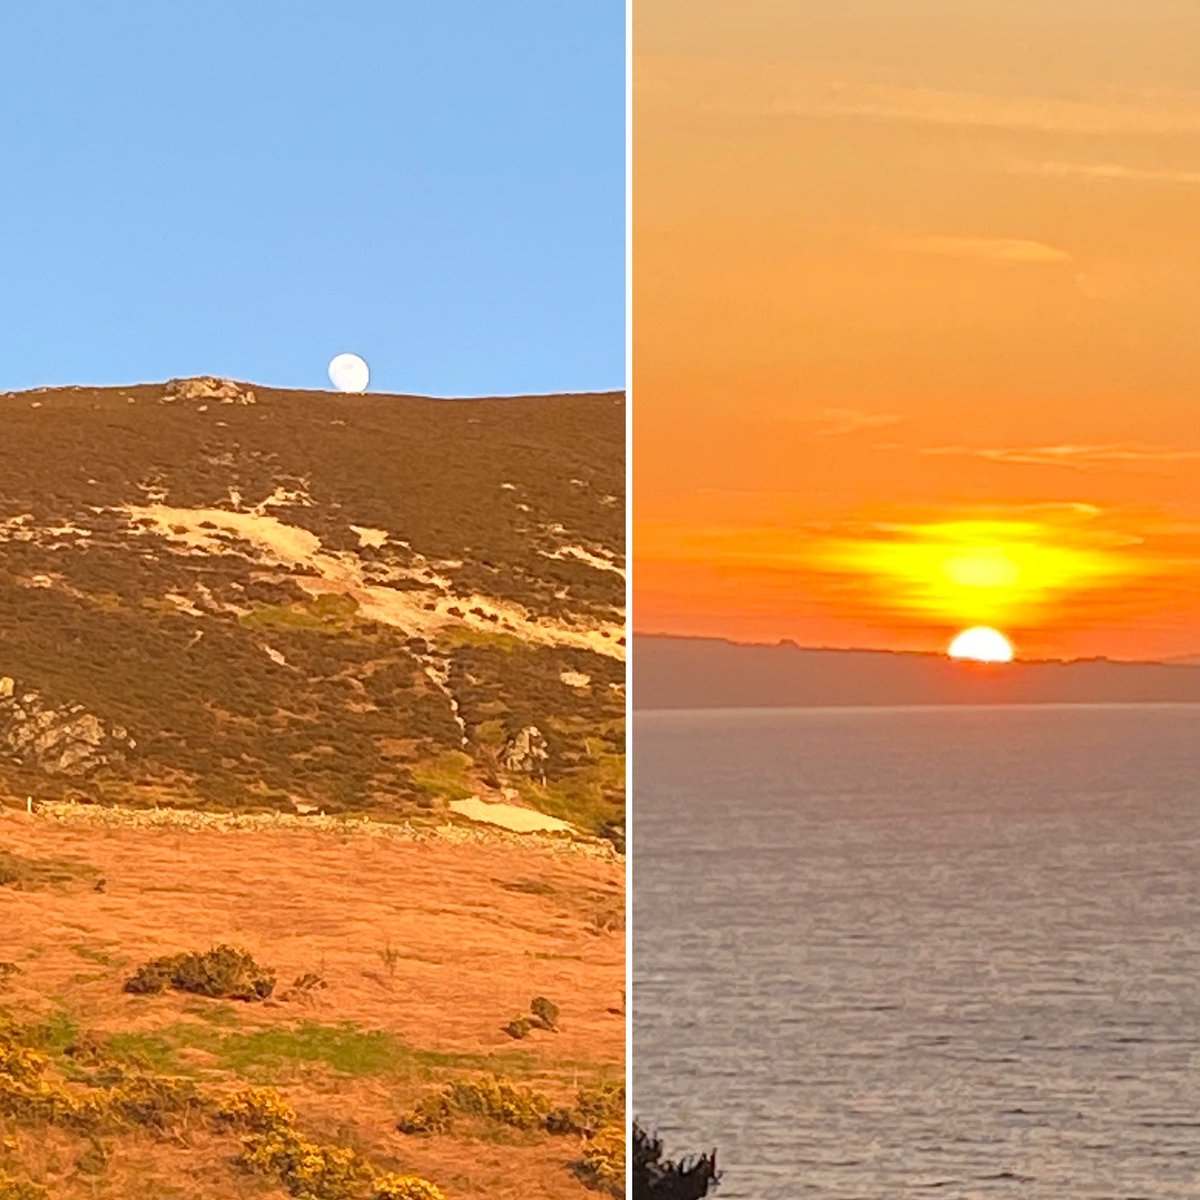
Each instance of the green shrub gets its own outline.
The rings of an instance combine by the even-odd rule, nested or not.
[[[518,1015],[511,1020],[504,1028],[506,1033],[511,1037],[518,1040],[526,1038],[533,1027],[533,1023],[529,1018]]]
[[[124,990],[134,994],[158,994],[169,988],[207,997],[252,1001],[261,1001],[269,998],[275,987],[275,973],[259,965],[248,952],[222,945],[202,953],[192,952],[160,957],[145,963],[125,983]]]
[[[546,997],[540,996],[531,1001],[530,1009],[535,1023],[548,1030],[557,1031],[557,1023],[560,1009]]]

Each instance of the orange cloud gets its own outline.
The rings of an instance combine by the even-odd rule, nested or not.
[[[1146,182],[1185,185],[1200,185],[1200,171],[1181,169],[1146,168],[1119,163],[1088,163],[1048,161],[1023,163],[1013,168],[1014,173],[1040,175],[1054,178],[1075,179],[1090,181]]]
[[[918,85],[872,77],[860,67],[850,65],[735,63],[716,57],[683,61],[669,56],[640,53],[636,57],[637,92],[655,93],[660,103],[673,97],[690,108],[758,116],[837,117],[868,121],[1047,134],[1108,135],[1151,135],[1200,132],[1200,91],[1143,87],[1122,88],[1098,86],[1079,88],[1074,98],[1047,91],[1019,91],[996,88],[967,89]]]
[[[1072,444],[1020,447],[976,447],[949,445],[922,448],[921,453],[927,455],[972,457],[994,462],[1024,465],[1055,466],[1084,470],[1116,463],[1147,464],[1173,463],[1200,459],[1200,450],[1138,443],[1111,443],[1107,444]]]
[[[911,252],[1005,263],[1037,265],[1060,264],[1072,262],[1072,256],[1064,250],[1035,240],[989,237],[925,236],[893,239],[888,243],[894,248]]]
[[[1090,528],[1088,518],[1069,517],[1057,520],[967,518],[908,524],[878,524],[818,541],[806,556],[815,571],[853,579],[863,584],[867,603],[896,615],[907,614],[940,622],[1000,625],[1013,621],[1028,622],[1038,610],[1067,594],[1116,583],[1139,570],[1139,565],[1120,552],[1131,544],[1127,536]]]
[[[874,412],[851,408],[822,408],[815,411],[810,418],[795,418],[815,425],[819,436],[841,436],[897,424],[903,419],[894,414]]]
[[[863,644],[866,631],[885,631],[885,645],[929,648],[948,632],[978,623],[1021,634],[1021,644],[1052,645],[1129,619],[1131,614],[1163,613],[1165,620],[1181,620],[1180,602],[1200,583],[1200,566],[1192,556],[1200,524],[1143,512],[1111,511],[1083,502],[1045,502],[966,514],[935,514],[909,520],[814,521],[772,525],[642,526],[635,543],[643,608],[638,628],[717,629],[845,628],[852,644]],[[715,624],[702,618],[735,603],[740,616]]]

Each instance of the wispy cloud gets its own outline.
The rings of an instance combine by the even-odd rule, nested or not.
[[[824,437],[849,435],[867,430],[896,425],[903,419],[899,415],[849,408],[823,408],[813,413],[812,422],[816,427],[817,434]]]
[[[1072,256],[1065,250],[1034,240],[992,237],[914,236],[889,239],[888,244],[894,248],[915,253],[981,260],[999,263],[1037,265],[1054,265],[1072,262]]]
[[[1094,86],[1054,93],[993,88],[973,90],[862,77],[860,67],[835,64],[778,67],[718,60],[688,60],[656,55],[639,55],[635,80],[639,92],[656,101],[676,98],[693,110],[698,106],[747,115],[857,118],[863,120],[1054,134],[1163,134],[1200,132],[1200,91]]]
[[[1185,185],[1200,185],[1200,171],[1168,168],[1148,168],[1113,162],[1089,163],[1054,161],[1039,162],[1023,162],[1011,168],[1012,173],[1037,175],[1053,178],[1124,182],[1143,182]]]
[[[1065,444],[1019,447],[976,447],[957,445],[925,447],[920,452],[926,455],[972,457],[994,462],[1023,465],[1054,466],[1083,470],[1114,464],[1167,464],[1200,459],[1200,449],[1196,449],[1137,443],[1106,443],[1102,444]]]
[[[1087,134],[1120,133],[1159,133],[1200,131],[1200,93],[1145,90],[1129,91],[1098,89],[1089,95],[1073,96],[1001,94],[850,81],[828,83],[821,94],[795,97],[793,102],[805,108],[815,100],[821,111],[865,118],[956,126]]]

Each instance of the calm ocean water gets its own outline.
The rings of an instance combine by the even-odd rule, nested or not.
[[[1196,1200],[1200,1197],[1200,705],[639,713],[634,725],[634,1108],[676,1150],[719,1147],[723,1200],[811,1197],[832,1200],[1016,1197],[1026,1200]]]

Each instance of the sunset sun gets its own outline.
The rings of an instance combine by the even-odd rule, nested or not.
[[[949,657],[956,659],[992,663],[1005,663],[1013,660],[1013,647],[1007,638],[997,630],[988,627],[978,626],[963,631],[954,638],[948,650]]]

